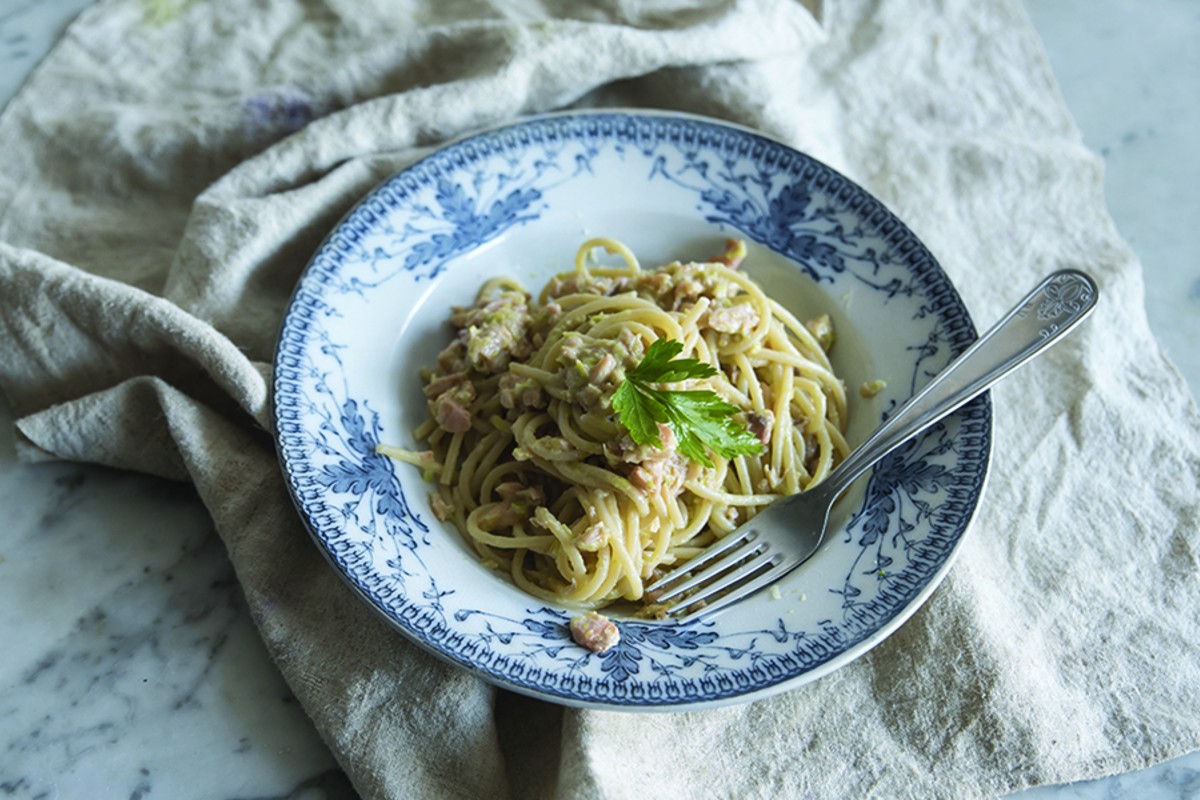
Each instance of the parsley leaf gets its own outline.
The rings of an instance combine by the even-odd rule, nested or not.
[[[650,385],[713,377],[718,371],[709,364],[690,358],[676,358],[683,350],[682,342],[660,339],[652,343],[640,363],[628,372],[612,397],[612,406],[636,444],[663,447],[657,428],[660,423],[670,427],[678,443],[678,450],[688,458],[707,467],[713,466],[708,450],[728,459],[741,454],[762,453],[762,443],[751,433],[731,418],[740,410],[710,390],[673,391],[656,388]]]
[[[716,369],[710,365],[695,359],[675,359],[683,349],[683,343],[674,340],[658,339],[650,345],[642,360],[635,369],[628,373],[628,377],[643,383],[671,383],[693,378],[702,379],[716,375]]]
[[[665,417],[665,413],[660,416],[654,412],[660,409],[652,409],[650,404],[658,402],[651,398],[647,398],[639,394],[632,380],[626,379],[617,389],[612,398],[613,409],[619,414],[620,421],[628,429],[633,440],[639,444],[652,444],[657,447],[662,447],[657,425],[657,420]]]

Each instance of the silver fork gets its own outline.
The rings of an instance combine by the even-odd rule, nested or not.
[[[1088,315],[1098,299],[1098,287],[1088,275],[1072,269],[1051,274],[1011,311],[888,418],[874,433],[821,483],[801,493],[778,500],[728,536],[647,587],[646,592],[663,611],[665,620],[684,622],[714,613],[771,585],[811,557],[823,542],[834,501],[865,471],[904,442],[928,428],[1058,341]]]

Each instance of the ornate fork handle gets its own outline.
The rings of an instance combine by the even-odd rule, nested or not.
[[[817,487],[834,496],[839,494],[862,473],[902,443],[975,397],[1070,331],[1088,315],[1098,299],[1098,289],[1091,277],[1077,270],[1064,270],[1051,274],[1019,304],[903,405]]]

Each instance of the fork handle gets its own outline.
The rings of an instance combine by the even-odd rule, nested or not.
[[[1049,347],[1079,324],[1093,309],[1098,298],[1098,286],[1087,274],[1074,270],[1062,270],[1049,276],[1012,310],[897,410],[819,486],[837,496],[866,470],[897,447],[986,390],[1002,378]]]

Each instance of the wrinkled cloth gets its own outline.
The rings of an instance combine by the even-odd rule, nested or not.
[[[225,544],[269,653],[364,798],[977,797],[1137,768],[1200,747],[1199,517],[1200,417],[1183,381],[1163,356],[1145,321],[1141,268],[1106,216],[1099,159],[1087,151],[1056,89],[1040,44],[1016,0],[827,1],[819,10],[785,0],[542,2],[327,0],[168,2],[104,0],[81,15],[0,118],[0,383],[16,414],[20,456],[88,461],[194,483]],[[329,229],[369,188],[451,136],[522,115],[575,105],[624,105],[686,110],[753,126],[834,166],[881,198],[931,247],[981,326],[990,324],[1041,276],[1061,266],[1087,269],[1102,285],[1099,310],[1073,337],[995,389],[995,452],[988,492],[949,577],[911,621],[865,657],[819,681],[763,701],[702,712],[637,714],[564,708],[501,691],[429,656],[378,620],[342,583],[312,545],[284,489],[269,430],[270,361],[281,314],[298,275]]]

